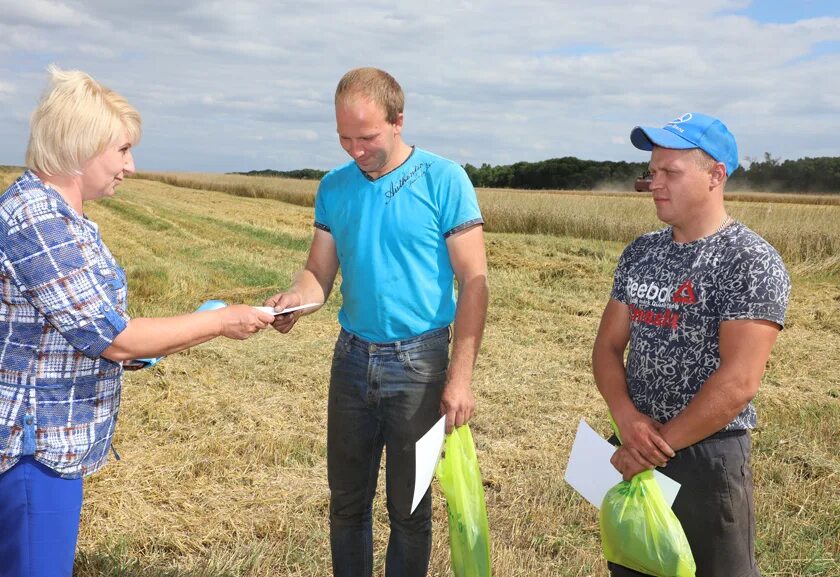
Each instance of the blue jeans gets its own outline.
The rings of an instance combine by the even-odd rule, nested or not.
[[[387,506],[391,530],[386,557],[386,577],[423,577],[427,572],[431,547],[431,490],[427,491],[414,513],[410,514],[415,482],[415,444],[440,417],[440,402],[448,367],[449,328],[445,327],[411,339],[384,344],[367,342],[342,329],[335,346],[331,376],[328,406],[328,477],[331,494],[330,505],[331,546],[334,576],[339,577],[370,577],[372,573],[372,506],[383,447],[387,449],[386,472]]]
[[[30,456],[24,456],[10,469],[0,475],[0,577],[70,577],[73,570],[74,557],[79,525],[83,491],[83,479],[65,479]]]

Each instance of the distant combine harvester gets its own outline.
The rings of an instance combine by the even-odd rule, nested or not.
[[[634,188],[636,192],[649,192],[651,184],[652,178],[650,171],[645,171],[641,176],[636,179],[634,184]]]

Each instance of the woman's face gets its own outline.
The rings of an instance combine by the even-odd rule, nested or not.
[[[120,139],[112,143],[101,153],[90,160],[83,166],[81,180],[82,200],[95,200],[101,198],[113,196],[117,185],[121,183],[126,173],[135,173],[135,168],[131,148],[131,144],[124,132]]]

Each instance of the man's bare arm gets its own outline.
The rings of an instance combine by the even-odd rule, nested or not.
[[[661,424],[638,411],[630,398],[627,387],[624,360],[624,352],[630,339],[630,320],[628,306],[612,298],[604,310],[593,350],[592,362],[594,378],[599,391],[606,402],[619,430],[622,446],[614,455],[613,464],[624,474],[631,470],[637,472],[658,466],[663,466],[674,453],[659,431]]]
[[[447,246],[459,289],[458,300],[454,328],[454,346],[446,383],[441,402],[441,414],[446,414],[446,428],[449,432],[453,426],[460,426],[468,422],[475,408],[475,400],[471,387],[473,370],[480,346],[484,328],[489,296],[485,248],[482,226],[477,225],[448,237]]]
[[[661,432],[668,443],[677,450],[695,443],[722,429],[736,417],[756,395],[770,353],[780,331],[779,325],[770,321],[762,320],[743,319],[722,322],[720,326],[720,366],[705,382],[683,411],[663,426]]]
[[[278,293],[266,300],[264,304],[277,309],[283,309],[310,303],[319,303],[324,304],[330,293],[338,271],[339,265],[335,242],[330,232],[316,228],[305,267],[296,274],[290,287],[287,291]],[[274,328],[283,333],[289,332],[300,316],[313,313],[321,307],[315,307],[284,315],[278,315],[273,324]]]

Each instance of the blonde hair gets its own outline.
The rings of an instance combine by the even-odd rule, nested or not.
[[[335,103],[337,107],[348,99],[354,97],[365,97],[385,111],[386,121],[391,124],[395,124],[404,109],[404,94],[399,84],[391,75],[384,71],[373,67],[364,67],[350,70],[342,77],[338,84],[335,95]]]
[[[50,84],[32,115],[30,123],[30,135],[25,161],[28,168],[53,176],[60,175],[66,176],[80,174],[83,165],[126,134],[130,144],[136,144],[141,138],[141,116],[122,96],[98,83],[86,73],[76,70],[64,71],[53,65],[49,65]]]
[[[695,148],[690,150],[693,154],[693,159],[695,164],[700,171],[711,174],[713,171],[715,166],[721,162],[714,158],[701,148]],[[724,168],[722,183],[724,187],[728,179],[727,171]]]
[[[696,166],[702,171],[707,172],[711,172],[713,168],[718,161],[702,149],[700,147],[691,149]]]

